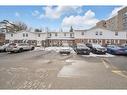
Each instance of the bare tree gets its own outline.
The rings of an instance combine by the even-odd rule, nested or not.
[[[15,28],[17,31],[26,30],[28,28],[26,24],[22,22],[18,21],[20,22],[14,22],[15,26]]]
[[[8,20],[4,20],[0,22],[0,25],[1,23],[4,27],[3,28],[4,30],[5,28],[6,32],[17,32],[22,30],[26,30],[27,29],[27,25],[25,23],[18,21],[20,22],[9,22]],[[2,29],[2,28],[1,28],[1,29]]]

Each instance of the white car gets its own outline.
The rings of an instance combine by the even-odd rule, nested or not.
[[[65,54],[69,55],[71,52],[71,47],[68,46],[70,45],[63,45],[63,48],[62,46],[59,52],[61,54]]]
[[[8,44],[3,44],[5,45],[0,46],[0,52],[5,52],[7,47],[9,46],[9,42]]]
[[[29,50],[34,50],[35,47],[32,45],[30,45],[26,43],[13,43],[9,44],[9,45],[6,49],[6,51],[11,52],[21,52]]]

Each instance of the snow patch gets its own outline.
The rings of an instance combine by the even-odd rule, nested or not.
[[[62,49],[67,49],[67,47],[48,47],[44,49],[47,51],[54,51],[58,52]],[[74,48],[69,47],[69,48],[71,51],[71,53],[75,53],[76,52],[72,49]]]
[[[34,47],[36,48],[32,51],[37,51],[44,50],[44,47]]]
[[[90,53],[90,55],[83,55],[81,56],[88,57],[115,57],[115,55],[112,55],[107,53],[103,55],[96,54]]]

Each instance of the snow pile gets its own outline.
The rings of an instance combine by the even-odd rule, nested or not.
[[[45,50],[48,51],[54,51],[59,52],[60,51],[60,47],[46,47]]]
[[[37,51],[44,50],[44,47],[35,47],[34,51]]]
[[[99,54],[101,55],[97,54],[90,53],[90,55],[83,55],[81,56],[88,57],[115,57],[115,55],[112,55],[107,53],[103,55]]]
[[[75,53],[76,52],[72,49],[74,48],[68,47],[46,47],[45,50],[48,51],[54,51],[58,52],[63,49],[68,49],[69,48],[71,52],[71,53]]]

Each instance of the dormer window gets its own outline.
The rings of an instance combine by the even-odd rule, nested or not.
[[[84,35],[84,32],[81,32],[82,35]]]
[[[102,35],[102,32],[100,32],[100,35]]]
[[[64,33],[64,36],[66,36],[66,33]]]
[[[118,32],[115,32],[115,36],[118,36]]]
[[[98,34],[97,30],[95,35],[99,35]]]
[[[25,34],[23,32],[23,37],[25,37]]]
[[[40,34],[38,34],[38,37],[40,37]]]
[[[28,34],[26,34],[26,37],[28,37]]]
[[[51,37],[52,36],[50,32],[49,36]]]
[[[55,36],[57,36],[57,33],[55,33]]]
[[[13,37],[13,34],[11,34],[11,37]]]

